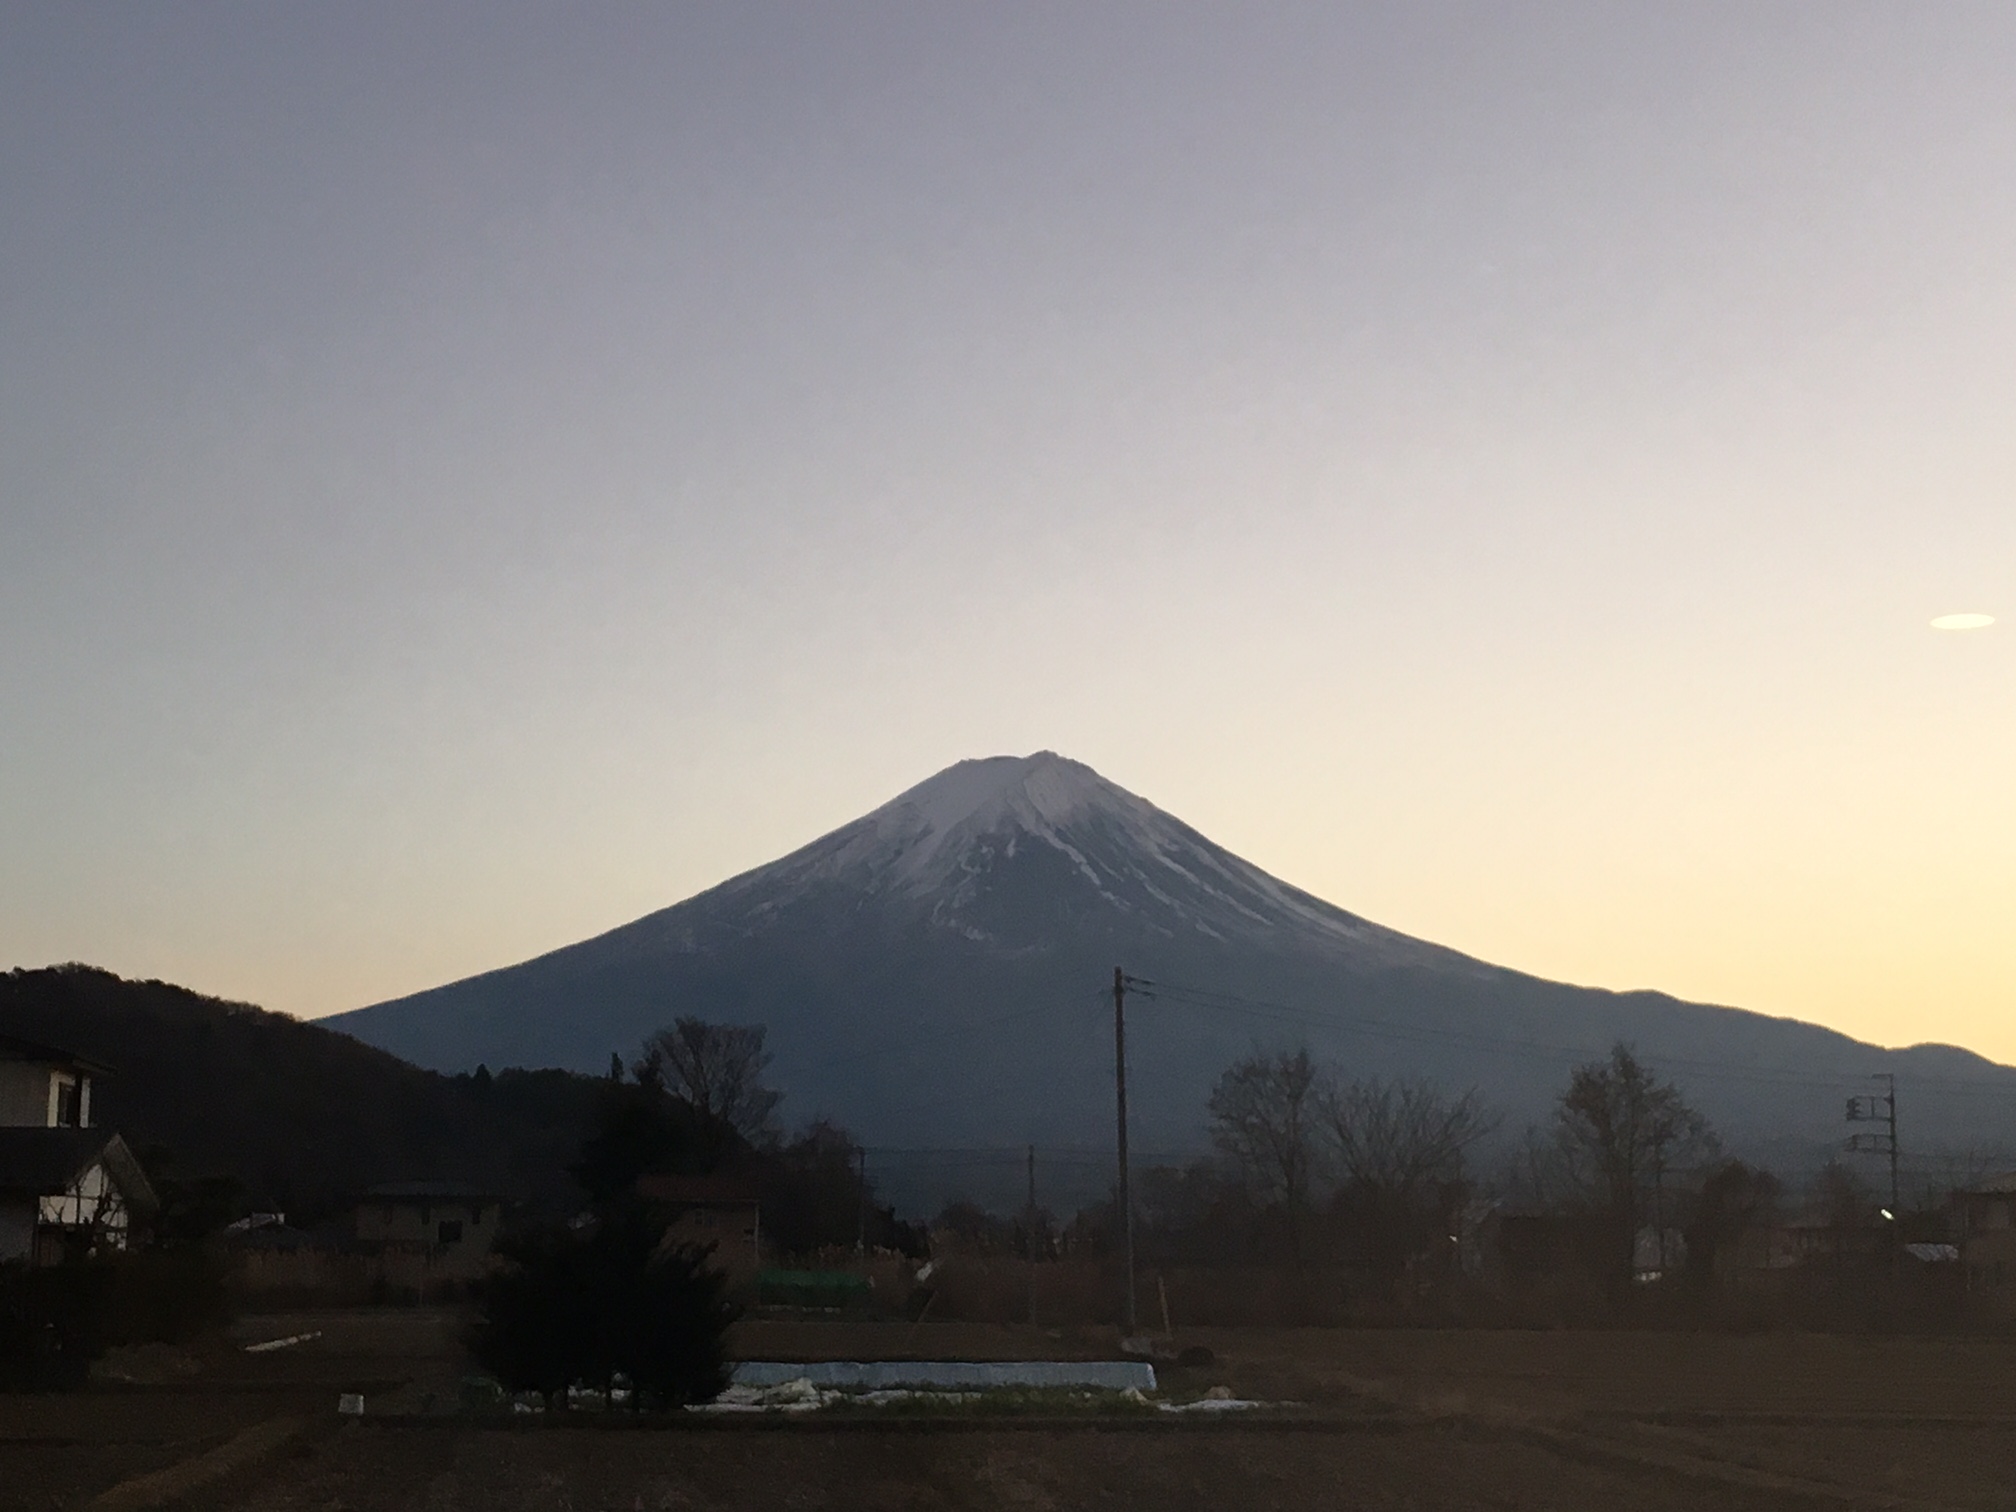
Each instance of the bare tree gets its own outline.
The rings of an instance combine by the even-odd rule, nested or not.
[[[1595,1222],[1601,1246],[1600,1264],[1613,1280],[1630,1281],[1637,1233],[1648,1220],[1664,1222],[1659,1200],[1668,1173],[1711,1157],[1718,1145],[1706,1121],[1671,1084],[1661,1081],[1620,1041],[1607,1059],[1576,1067],[1557,1107],[1555,1134],[1565,1176]]]
[[[1474,1088],[1450,1098],[1429,1082],[1414,1080],[1385,1081],[1376,1078],[1326,1086],[1318,1097],[1318,1121],[1335,1155],[1342,1186],[1337,1198],[1357,1235],[1361,1258],[1377,1272],[1396,1275],[1445,1229],[1453,1208],[1461,1203],[1465,1153],[1498,1125]]]
[[[1317,1151],[1315,1140],[1321,1077],[1306,1048],[1291,1052],[1257,1053],[1232,1065],[1220,1077],[1207,1104],[1212,1142],[1240,1171],[1262,1201],[1278,1202],[1284,1210],[1291,1259],[1300,1262],[1304,1218],[1316,1172]]]
[[[1328,1087],[1318,1103],[1322,1127],[1334,1146],[1343,1179],[1401,1192],[1413,1192],[1433,1182],[1460,1178],[1466,1151],[1495,1128],[1498,1120],[1488,1112],[1474,1088],[1452,1098],[1427,1081],[1401,1079],[1390,1083],[1375,1077]]]
[[[763,1085],[762,1076],[772,1059],[764,1047],[765,1027],[717,1025],[687,1015],[647,1037],[638,1071],[639,1079],[655,1078],[667,1091],[688,1103],[705,1118],[721,1122],[753,1145],[772,1134],[771,1118],[783,1095]]]

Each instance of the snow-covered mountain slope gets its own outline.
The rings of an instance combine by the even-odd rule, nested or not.
[[[1021,876],[1032,871],[1066,887],[1080,914],[1077,927],[1168,940],[1188,939],[1337,953],[1362,966],[1488,971],[1481,963],[1365,921],[1268,875],[1082,764],[1047,752],[959,762],[867,815],[775,862],[732,879],[707,893],[602,938],[615,947],[696,949],[724,928],[759,933],[843,893],[853,914],[871,913],[882,927],[916,923],[1008,949],[1044,949],[1057,942],[1047,913],[1018,908]]]
[[[678,1014],[767,1025],[790,1116],[837,1115],[876,1144],[903,1145],[1098,1143],[1111,1115],[1111,969],[1194,990],[1139,998],[1130,1041],[1142,1137],[1148,1146],[1195,1147],[1211,1079],[1254,1044],[1304,1043],[1355,1071],[1418,1074],[1481,1088],[1520,1121],[1543,1112],[1571,1065],[1624,1038],[1673,1075],[1738,1139],[1823,1146],[1837,1139],[1841,1096],[1884,1068],[1953,1084],[1956,1051],[1884,1052],[1815,1026],[1645,993],[1617,994],[1544,982],[1381,927],[1281,882],[1080,763],[1047,753],[961,762],[790,855],[608,933],[521,964],[334,1018],[330,1025],[432,1067],[559,1065],[598,1070]],[[1923,1109],[1918,1137],[1976,1146],[2016,1133],[1985,1099],[1961,1095]],[[1968,1058],[1981,1085],[2016,1091],[2016,1075]]]

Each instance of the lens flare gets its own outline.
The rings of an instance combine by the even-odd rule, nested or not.
[[[1994,616],[1980,613],[1959,613],[1940,616],[1930,621],[1931,627],[1937,630],[1950,631],[1981,629],[1992,625],[1996,622]]]

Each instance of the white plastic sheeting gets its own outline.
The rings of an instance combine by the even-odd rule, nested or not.
[[[1226,1397],[1222,1398],[1207,1398],[1181,1403],[1165,1402],[1158,1404],[1160,1411],[1168,1413],[1184,1413],[1212,1414],[1260,1409],[1273,1405],[1264,1401]]]
[[[1084,1388],[1115,1391],[1154,1391],[1157,1383],[1153,1365],[1138,1361],[1013,1361],[991,1362],[953,1361],[796,1362],[744,1361],[732,1366],[732,1385],[763,1388],[803,1379],[818,1387],[874,1390],[904,1388],[969,1391],[1009,1388]]]

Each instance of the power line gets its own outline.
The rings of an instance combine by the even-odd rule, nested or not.
[[[939,1028],[904,1035],[900,1043],[907,1048],[936,1043],[942,1040],[966,1036],[1075,1008],[1078,1004],[1051,999],[975,1022],[943,1020]],[[887,1057],[890,1052],[888,1045],[877,1045],[851,1054],[818,1058],[820,1066],[825,1069],[845,1067],[866,1060]]]
[[[869,1153],[879,1158],[943,1160],[949,1163],[995,1163],[1014,1164],[1024,1160],[1028,1146],[943,1147],[865,1146]],[[1037,1148],[1044,1161],[1051,1164],[1102,1165],[1111,1162],[1113,1152],[1079,1147],[1047,1147],[1039,1144]],[[1180,1159],[1196,1151],[1148,1150],[1134,1153],[1143,1160]]]

